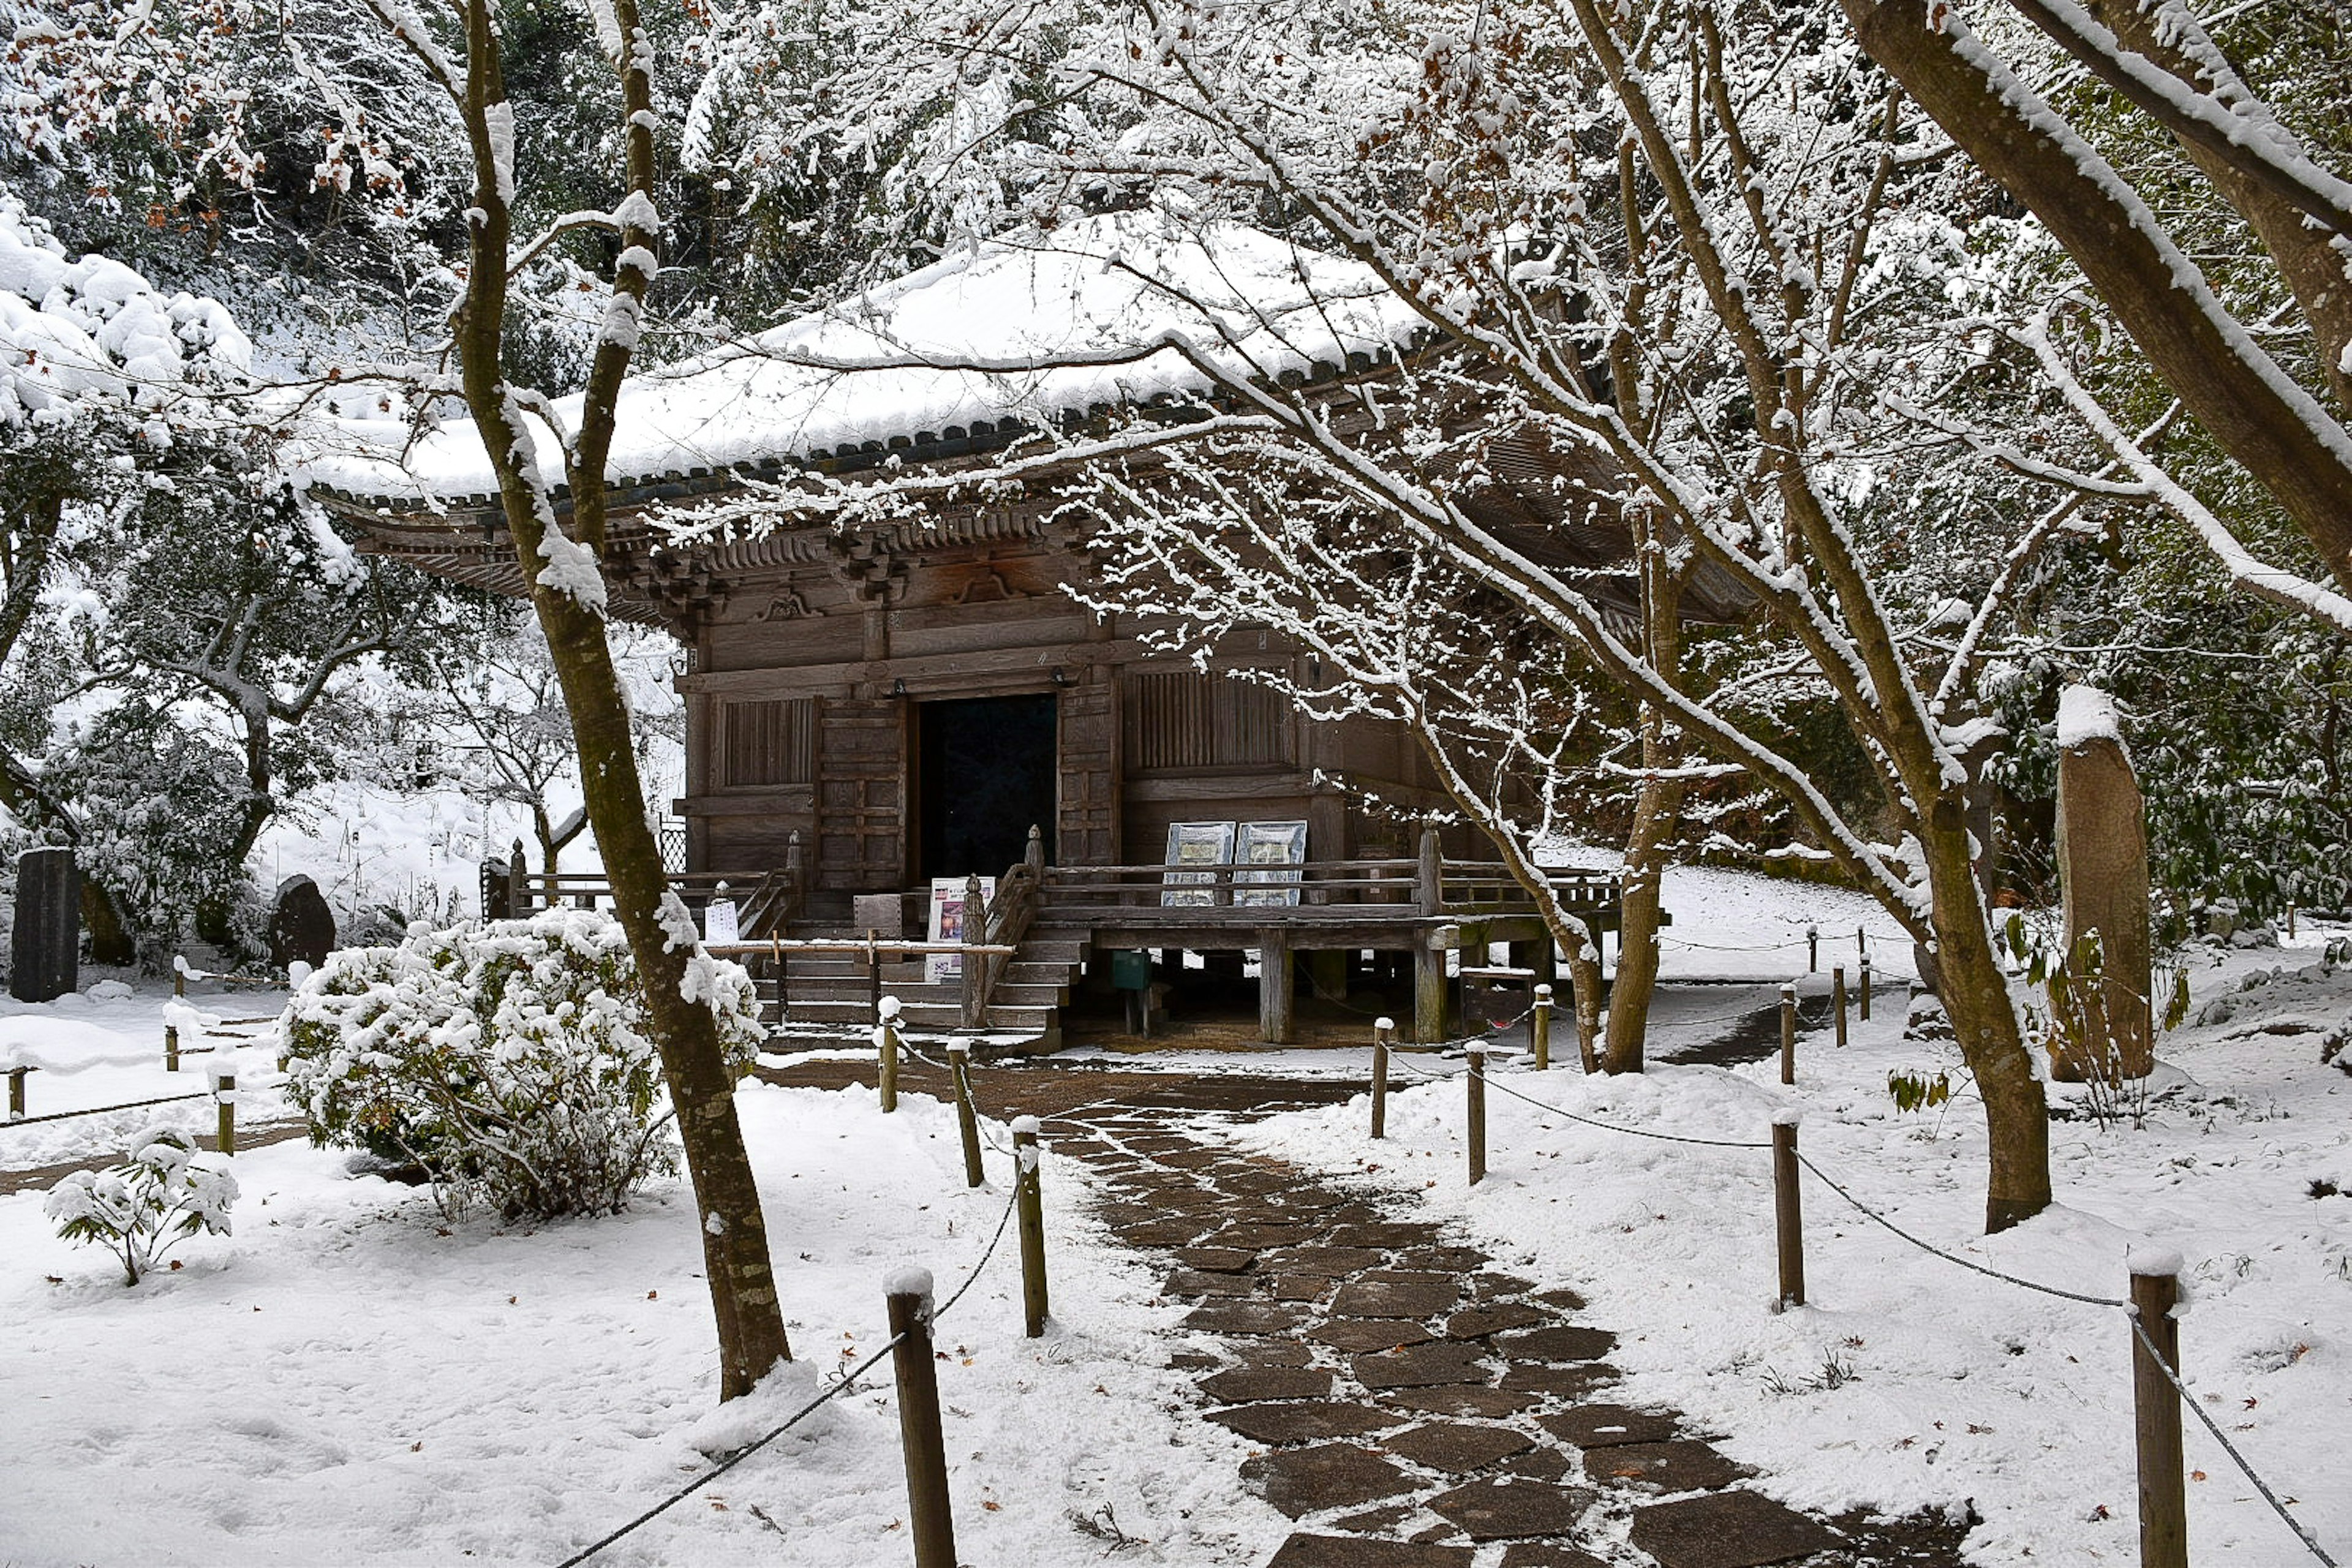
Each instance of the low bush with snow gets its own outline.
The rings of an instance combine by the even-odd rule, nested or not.
[[[48,1193],[44,1208],[67,1241],[106,1244],[124,1264],[127,1284],[136,1285],[177,1241],[200,1231],[219,1236],[230,1232],[228,1212],[239,1191],[235,1178],[226,1171],[195,1163],[193,1140],[177,1128],[163,1126],[150,1129],[132,1141],[124,1163],[101,1172],[79,1171],[69,1173]]]
[[[296,991],[280,1026],[289,1099],[310,1117],[314,1142],[355,1147],[423,1168],[449,1213],[483,1202],[509,1218],[617,1212],[643,1180],[677,1170],[658,1054],[649,1036],[641,986],[620,925],[603,912],[556,909],[522,921],[412,931],[396,945],[340,951]],[[731,1064],[747,1072],[761,1040],[753,985],[741,965],[711,962],[708,994]]]

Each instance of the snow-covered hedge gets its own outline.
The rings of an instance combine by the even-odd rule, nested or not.
[[[297,990],[279,1026],[291,1099],[309,1114],[314,1142],[339,1143],[423,1167],[447,1211],[485,1202],[508,1217],[617,1212],[643,1179],[678,1168],[657,1052],[648,1035],[642,992],[620,925],[603,912],[555,910],[521,921],[436,930],[416,925],[398,945],[339,951]],[[713,960],[708,978],[723,1044],[738,1072],[749,1070],[761,1037],[752,982],[740,965]]]
[[[123,1262],[128,1284],[136,1285],[177,1240],[198,1232],[226,1235],[230,1229],[229,1210],[239,1192],[236,1181],[227,1171],[194,1163],[194,1143],[184,1131],[158,1125],[134,1138],[123,1163],[102,1172],[77,1171],[67,1175],[47,1194],[44,1210],[66,1240],[103,1243]]]

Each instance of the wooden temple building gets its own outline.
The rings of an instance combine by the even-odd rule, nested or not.
[[[1445,1032],[1447,952],[1508,940],[1548,975],[1552,950],[1530,901],[1465,828],[1421,829],[1413,818],[1450,804],[1408,734],[1385,721],[1309,721],[1278,692],[1230,673],[1303,659],[1270,634],[1227,644],[1207,670],[1156,653],[1128,617],[1093,613],[1064,590],[1091,571],[1082,532],[1033,486],[1021,499],[933,504],[915,520],[850,528],[784,514],[771,531],[677,545],[648,514],[733,497],[780,476],[983,468],[1045,430],[1139,392],[1083,370],[1057,391],[1050,377],[930,373],[820,371],[782,362],[735,363],[724,397],[696,398],[696,374],[656,384],[642,413],[649,426],[713,416],[694,436],[615,450],[610,613],[666,627],[682,644],[687,729],[684,887],[748,889],[745,937],[919,934],[935,879],[993,878],[995,893],[977,934],[1016,950],[956,986],[925,984],[910,968],[887,973],[912,1022],[1053,1039],[1073,989],[1114,952],[1204,952],[1238,973],[1244,951],[1259,954],[1264,1037],[1290,1038],[1297,984],[1336,996],[1366,970],[1412,970],[1420,1038]],[[318,491],[362,528],[367,548],[491,590],[520,595],[524,583],[488,482],[467,483],[457,443],[437,484],[429,452],[332,472]],[[996,277],[984,263],[917,275],[888,299],[891,342],[903,342],[937,292],[952,316],[985,313],[973,291],[1050,292],[1035,252],[1013,252]],[[1231,852],[1170,876],[1171,828],[1219,824],[1305,824],[1303,850],[1275,882]],[[851,963],[795,957],[785,965],[788,1017],[846,1022],[865,1016],[867,987]],[[1373,367],[1396,350],[1398,324],[1367,308],[1305,367],[1325,375]],[[1597,927],[1613,919],[1614,885],[1595,873],[1559,874]],[[1052,303],[1085,321],[1134,307],[1092,299],[1093,272]],[[836,311],[794,342],[848,331]]]

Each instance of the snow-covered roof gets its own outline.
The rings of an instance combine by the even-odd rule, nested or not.
[[[911,461],[987,449],[1013,429],[1048,427],[1103,409],[1206,395],[1211,378],[1171,344],[1178,342],[1227,374],[1276,379],[1327,374],[1386,360],[1412,337],[1417,321],[1368,268],[1236,224],[1182,220],[1155,210],[1086,217],[1046,231],[991,241],[839,304],[677,367],[636,374],[623,393],[607,483],[637,488],[665,479],[902,452]],[[305,468],[312,482],[396,510],[487,500],[495,486],[473,426],[452,421],[411,442],[407,422],[337,420]],[[549,482],[560,482],[551,442],[540,443]],[[577,416],[577,397],[558,405],[567,421]]]

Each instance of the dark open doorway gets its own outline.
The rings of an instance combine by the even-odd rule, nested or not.
[[[918,710],[922,877],[1001,876],[1024,854],[1031,825],[1043,829],[1046,858],[1052,858],[1056,788],[1056,706],[1051,693],[1027,696],[923,702]]]

